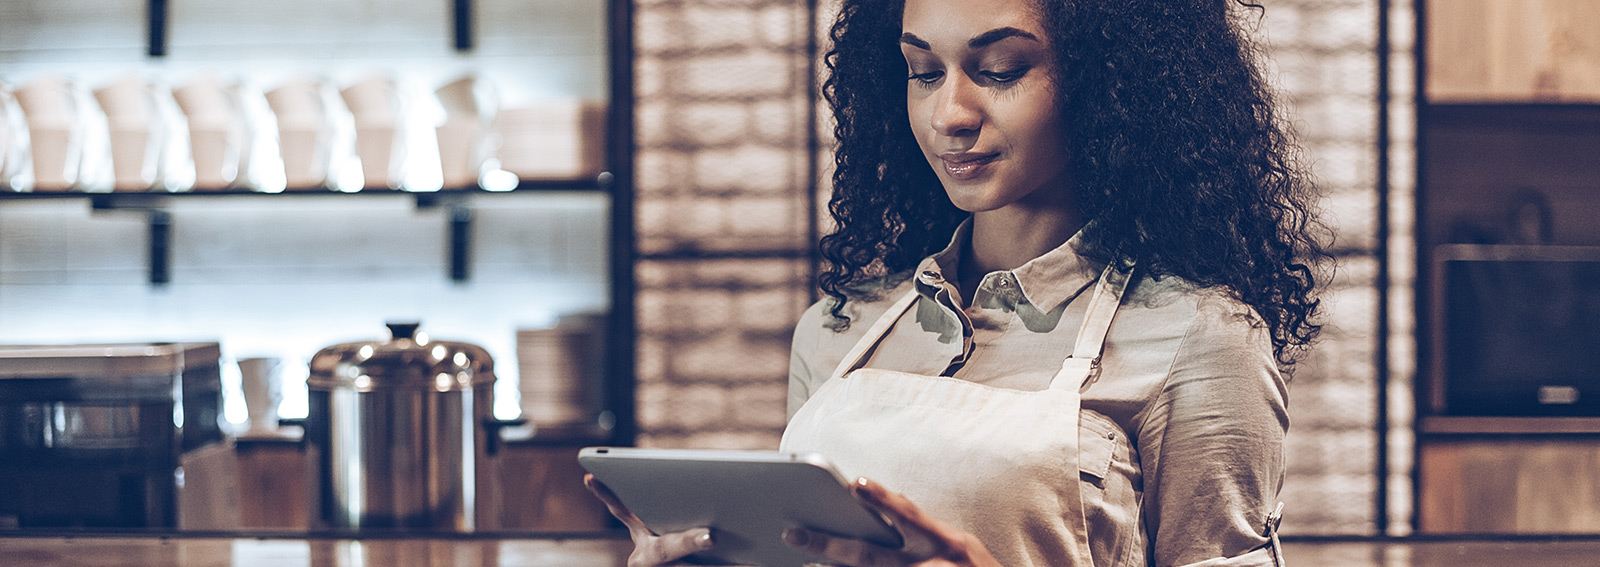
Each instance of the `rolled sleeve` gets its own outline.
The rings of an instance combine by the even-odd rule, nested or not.
[[[1283,564],[1275,559],[1270,549],[1263,547],[1237,556],[1224,558],[1219,557],[1185,565],[1181,567],[1281,567]]]

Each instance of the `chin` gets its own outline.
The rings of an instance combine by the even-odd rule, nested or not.
[[[968,213],[977,213],[1000,209],[1016,201],[1016,199],[1009,199],[1004,195],[997,191],[988,183],[963,186],[954,184],[948,180],[944,180],[947,196],[956,207]]]

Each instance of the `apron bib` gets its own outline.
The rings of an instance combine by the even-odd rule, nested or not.
[[[955,378],[860,368],[869,354],[919,296],[913,291],[896,301],[849,352],[827,382],[807,400],[790,421],[779,446],[782,451],[823,453],[848,479],[864,475],[905,496],[934,517],[974,534],[1002,564],[1008,567],[1049,566],[1092,567],[1078,477],[1080,390],[1094,378],[1107,332],[1127,284],[1130,270],[1107,267],[1097,284],[1071,356],[1041,392],[995,388]]]

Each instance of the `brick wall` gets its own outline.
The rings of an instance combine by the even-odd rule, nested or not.
[[[642,0],[636,5],[637,159],[637,230],[642,261],[638,265],[638,415],[641,445],[775,449],[784,425],[789,340],[795,322],[810,300],[808,250],[813,239],[809,226],[808,96],[807,7],[801,2],[764,0]]]

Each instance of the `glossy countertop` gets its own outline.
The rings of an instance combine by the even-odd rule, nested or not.
[[[392,537],[355,539],[258,537],[238,538],[207,535],[142,536],[132,535],[63,535],[41,536],[0,533],[0,566],[102,567],[106,566],[225,567],[622,567],[631,546],[625,537],[613,533],[574,537]],[[1306,539],[1285,541],[1285,553],[1290,565],[1305,567],[1591,567],[1600,565],[1600,537],[1494,538]]]
[[[41,536],[0,535],[0,566],[104,567],[117,566],[159,567],[522,567],[545,566],[622,567],[632,544],[623,536],[563,537],[555,538],[397,537],[350,539],[314,538],[238,538],[184,535],[156,536],[123,535]]]

